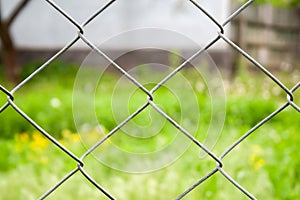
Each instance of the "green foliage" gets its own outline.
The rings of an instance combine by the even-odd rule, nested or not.
[[[255,0],[254,3],[257,4],[270,4],[274,6],[283,7],[287,7],[296,6],[300,4],[300,0]],[[241,2],[246,2],[246,0],[242,0],[243,1]],[[238,0],[238,1],[242,1],[240,0]]]
[[[61,62],[55,62],[50,65],[39,73],[38,78],[34,78],[30,81],[16,93],[14,103],[18,106],[31,118],[36,121],[46,130],[52,130],[53,136],[58,136],[63,127],[68,127],[73,130],[75,129],[72,118],[70,116],[66,117],[60,113],[72,113],[72,87],[76,73],[78,68]],[[12,138],[16,133],[20,133],[27,130],[33,130],[33,127],[11,107],[8,107],[0,116],[2,124],[0,128],[1,136],[3,138]],[[32,64],[24,68],[22,75],[23,79],[24,79],[41,65],[37,64]],[[6,102],[6,98],[3,94],[0,98],[1,107]],[[21,98],[17,97],[21,96]]]
[[[224,170],[259,199],[299,199],[300,195],[298,145],[300,141],[299,129],[300,131],[299,114],[292,108],[287,108],[257,130],[229,154],[224,159]],[[29,116],[75,154],[80,157],[86,150],[116,126],[116,122],[111,110],[111,96],[118,77],[108,74],[102,77],[95,95],[95,111],[101,111],[96,114],[103,127],[100,131],[94,127],[90,128],[86,136],[79,135],[74,123],[72,103],[73,87],[76,75],[78,69],[64,63],[56,62],[48,67],[16,93],[15,103]],[[0,114],[0,138],[0,191],[7,191],[0,194],[0,199],[36,199],[78,165],[37,131],[10,107]],[[84,169],[102,186],[118,199],[174,199],[186,189],[215,168],[215,162],[208,156],[200,157],[200,149],[192,144],[183,155],[171,165],[158,171],[145,174],[135,174],[125,173],[109,168],[92,156],[86,157]],[[213,151],[218,156],[239,138],[286,101],[286,94],[269,79],[253,74],[243,74],[232,83],[228,83],[225,79],[227,100],[226,105],[226,120],[222,131]],[[130,152],[152,152],[171,143],[176,129],[166,123],[161,130],[164,134],[145,141],[130,138],[120,130],[116,136],[105,142],[97,152],[107,151],[115,145]],[[219,173],[217,173],[187,195],[187,199],[241,199],[244,195]],[[49,199],[104,199],[101,193],[85,180],[81,174],[77,173],[54,192]],[[190,80],[192,86],[196,93],[202,120],[196,136],[202,143],[203,139],[202,131],[206,130],[211,118],[210,97],[199,79],[189,72],[182,72]],[[168,114],[177,120],[181,120],[182,106],[178,105],[178,100],[167,87],[163,87],[155,92],[155,102]],[[145,126],[161,119],[153,110],[149,109],[133,119],[134,124]],[[131,113],[146,102],[147,96],[137,89],[128,100],[128,112]],[[114,156],[108,153],[108,159],[123,167],[137,165],[129,160]],[[128,98],[131,94],[125,91],[128,85],[122,84],[126,88],[117,94],[119,98]],[[87,102],[86,93],[80,93],[78,97],[84,109]],[[191,115],[191,121],[180,121],[189,128],[196,124]],[[279,77],[286,84],[292,77],[288,73],[286,77]],[[25,79],[36,67],[22,73]],[[123,118],[127,117],[126,112],[120,108],[119,113]],[[186,105],[192,105],[192,100],[187,98],[183,100]],[[95,72],[87,70],[87,79],[91,78],[88,74]],[[86,112],[81,112],[83,118],[88,117]],[[1,102],[5,102],[5,96],[0,96]],[[149,84],[144,86],[151,89],[153,84]],[[86,143],[82,144],[80,139],[86,139]],[[182,90],[183,96],[187,95],[185,90]],[[154,125],[149,128],[158,128]]]

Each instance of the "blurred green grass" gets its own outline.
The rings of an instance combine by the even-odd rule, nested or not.
[[[299,114],[290,106],[261,127],[223,159],[225,171],[259,199],[300,199],[300,161],[298,151],[300,123]],[[109,131],[113,129],[117,124],[111,109],[112,92],[119,77],[109,73],[102,77],[101,82],[96,94],[95,110],[102,111],[96,114],[103,129],[101,134],[96,134],[95,139],[90,134],[91,143],[83,145],[80,141],[77,128],[74,122],[72,103],[74,84],[78,67],[57,61],[44,70],[15,94],[15,103],[31,118],[79,157],[92,145]],[[10,107],[0,114],[0,149],[1,153],[0,162],[0,191],[6,191],[0,194],[0,199],[36,199],[78,165],[75,162],[44,138],[25,120]],[[215,163],[207,156],[203,158],[199,156],[201,151],[194,144],[174,163],[168,167],[157,171],[145,174],[133,174],[120,172],[102,164],[92,156],[85,160],[85,170],[106,189],[119,199],[173,199],[198,180],[214,169]],[[212,151],[218,156],[235,141],[260,121],[286,102],[286,94],[269,79],[259,74],[242,74],[233,82],[223,79],[226,91],[226,117],[224,126],[216,144]],[[248,199],[221,175],[217,173],[186,196],[187,199]],[[120,134],[111,138],[110,142],[130,152],[137,151],[151,152],[156,150],[159,145],[163,147],[172,142],[173,127],[169,125],[164,125],[162,131],[167,134],[160,134],[152,139],[143,141]],[[78,173],[50,196],[50,199],[100,199],[102,194]],[[200,134],[207,129],[211,118],[211,112],[209,95],[205,89],[199,89],[202,80],[188,71],[181,72],[187,77],[196,93],[202,122],[198,127],[196,137],[203,142],[204,136]],[[176,98],[165,88],[161,88],[156,94],[157,103],[162,107],[164,111],[176,120],[180,120],[181,109]],[[128,103],[130,114],[146,101],[146,95],[140,91],[136,91]],[[292,87],[299,78],[299,71],[292,74],[279,74],[280,78],[287,86]],[[134,123],[141,125],[151,124],[156,120],[149,117],[150,110],[134,119]],[[22,76],[24,80],[35,68],[34,67],[27,67]],[[84,94],[78,97],[83,106],[88,103]],[[124,92],[117,95],[121,98],[129,98],[125,88]],[[6,102],[6,97],[1,93],[0,98],[1,105]],[[90,126],[89,134],[95,133],[95,127]],[[189,99],[184,99],[185,104],[192,104]],[[109,148],[110,143],[106,143],[102,148]],[[183,123],[198,123],[193,121],[187,122],[181,121]],[[82,112],[83,119],[88,114]],[[114,162],[119,158],[111,158]],[[299,92],[294,95],[299,97]]]

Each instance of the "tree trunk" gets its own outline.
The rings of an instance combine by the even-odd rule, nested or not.
[[[18,61],[16,48],[13,42],[13,40],[9,31],[9,29],[6,23],[1,23],[0,26],[0,36],[2,45],[1,48],[1,55],[3,63],[4,71],[5,76],[9,83],[16,84],[19,82],[20,72],[20,67]]]

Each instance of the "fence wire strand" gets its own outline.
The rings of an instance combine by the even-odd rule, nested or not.
[[[248,1],[231,14],[223,23],[218,22],[211,14],[196,1],[189,0],[200,12],[210,19],[212,23],[216,25],[219,29],[214,39],[209,42],[201,49],[177,67],[150,91],[149,91],[138,81],[133,77],[124,69],[116,63],[107,55],[98,48],[90,41],[85,37],[85,27],[91,22],[100,16],[103,11],[108,10],[115,0],[108,1],[105,5],[87,19],[84,23],[80,24],[62,8],[50,0],[45,0],[48,6],[54,9],[74,26],[78,31],[77,35],[66,46],[61,49],[53,56],[45,62],[35,71],[14,88],[10,91],[0,84],[0,92],[7,96],[7,101],[0,109],[0,114],[9,107],[11,107],[34,127],[44,136],[63,152],[74,160],[74,164],[78,166],[68,173],[58,182],[41,196],[40,199],[45,199],[71,177],[79,173],[101,192],[109,199],[117,199],[109,193],[109,188],[104,188],[95,181],[84,169],[84,160],[87,157],[121,128],[130,121],[138,114],[147,108],[152,107],[159,113],[192,142],[193,142],[201,149],[212,159],[216,162],[216,167],[205,175],[179,195],[176,199],[181,199],[211,177],[218,173],[225,177],[235,188],[241,191],[241,195],[244,195],[250,199],[255,199],[255,197],[234,179],[224,170],[222,160],[235,148],[268,121],[288,107],[291,107],[300,112],[299,106],[295,103],[293,94],[300,86],[300,82],[291,89],[289,89],[275,76],[270,72],[254,58],[228,38],[225,33],[224,27],[249,6],[254,0]],[[207,148],[190,133],[181,126],[173,119],[161,110],[155,103],[153,98],[153,94],[170,79],[171,79],[191,61],[199,56],[206,50],[215,44],[218,40],[223,40],[239,53],[241,54],[282,89],[287,94],[287,101],[280,107],[253,127],[226,149],[219,157]],[[67,148],[53,137],[41,127],[14,103],[14,95],[18,90],[29,82],[33,77],[38,76],[39,72],[48,66],[52,62],[78,42],[79,40],[83,41],[85,44],[104,58],[116,69],[120,72],[138,88],[147,95],[148,99],[144,104],[126,119],[120,123],[110,132],[103,138],[97,142],[79,158],[75,155]]]

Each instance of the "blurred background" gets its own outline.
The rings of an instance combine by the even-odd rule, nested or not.
[[[171,0],[166,2],[156,1],[120,1],[111,6],[109,12],[105,12],[85,28],[85,34],[89,40],[100,46],[102,51],[111,52],[125,50],[144,45],[149,41],[158,43],[161,48],[172,48],[181,51],[194,51],[195,47],[180,41],[166,40],[160,40],[154,35],[131,35],[121,41],[104,44],[107,40],[123,32],[144,28],[155,28],[171,30],[188,37],[200,46],[204,46],[209,41],[213,39],[218,28],[190,2],[182,0]],[[77,35],[76,27],[63,17],[55,10],[48,6],[47,2],[35,1],[1,0],[1,68],[6,72],[6,79],[17,79],[20,68],[30,62],[48,58],[64,46]],[[298,67],[299,51],[299,22],[299,8],[297,1],[258,1],[226,26],[226,34],[237,44],[258,60],[262,64],[272,69],[283,69],[291,70]],[[61,7],[80,24],[86,20],[94,13],[104,5],[105,1],[97,1],[91,0],[83,4],[79,1],[59,1],[55,2]],[[218,42],[208,51],[220,68],[226,68],[234,76],[238,68],[238,54],[224,43]],[[221,24],[242,2],[226,0],[220,1],[214,0],[212,1],[199,1],[204,8],[210,12]],[[90,50],[88,46],[82,42],[78,42],[59,59],[65,61],[80,64]],[[152,51],[147,56],[158,57],[162,55]],[[128,54],[126,64],[129,60],[133,60]],[[133,57],[140,57],[134,53]]]
[[[14,104],[63,146],[79,157],[116,127],[122,121],[146,102],[148,96],[126,78],[108,62],[101,60],[84,41],[79,40],[50,63],[42,65],[79,35],[78,28],[46,1],[30,0],[0,0],[0,85],[0,107],[8,102],[2,87],[9,91],[42,66],[46,67],[14,91]],[[155,102],[163,111],[205,145],[218,157],[240,138],[260,122],[287,102],[287,92],[224,41],[220,40],[208,48],[206,54],[184,69],[173,78],[154,93]],[[218,36],[219,27],[188,0],[118,0],[84,27],[84,36],[150,90],[163,78],[196,52]],[[85,159],[84,170],[96,181],[118,199],[174,199],[217,167],[214,159],[205,155],[194,143],[184,150],[180,141],[190,142],[174,126],[149,106],[128,123],[128,127],[118,131]],[[300,199],[300,175],[299,170],[300,116],[296,109],[289,105],[254,132],[222,159],[224,170],[258,199]],[[37,199],[79,165],[49,140],[10,105],[0,111],[0,200]],[[225,26],[225,35],[252,56],[276,77],[289,90],[300,82],[300,0],[257,0]],[[187,199],[249,199],[218,172],[186,195]],[[105,195],[92,185],[79,173],[75,173],[71,178],[60,186],[50,195],[48,199],[105,199]],[[52,0],[79,24],[83,24],[108,2],[103,0]],[[199,4],[221,24],[246,1],[238,0],[196,0]],[[176,154],[181,153],[178,159],[161,168],[151,168],[157,157],[168,160],[175,153],[160,154],[160,150],[170,146],[181,135]],[[115,147],[138,156],[158,151],[152,159],[144,163],[111,151]],[[144,170],[145,163],[149,167],[149,173],[126,173],[137,168]],[[299,106],[300,92],[295,88],[294,103]],[[98,159],[94,154],[103,156],[107,164]],[[108,65],[107,71],[103,72],[102,66]],[[84,121],[79,127],[75,120]]]

